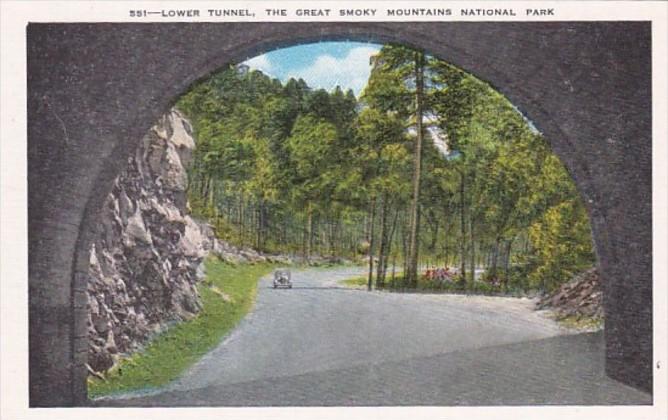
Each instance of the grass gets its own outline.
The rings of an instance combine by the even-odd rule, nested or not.
[[[206,279],[198,285],[203,307],[197,316],[187,321],[174,325],[150,341],[144,350],[122,360],[105,375],[105,380],[90,377],[88,381],[88,391],[91,398],[137,390],[162,386],[177,378],[181,373],[219,343],[252,308],[256,294],[258,280],[271,271],[274,266],[270,264],[242,265],[233,266],[210,257],[206,262]]]
[[[604,319],[600,317],[592,317],[581,315],[570,315],[568,316],[555,316],[555,320],[565,327],[581,331],[597,331],[604,328]]]
[[[502,286],[494,286],[486,282],[476,281],[474,284],[458,282],[438,282],[422,277],[419,278],[416,287],[407,287],[401,274],[398,274],[394,280],[388,277],[384,286],[381,290],[397,292],[437,292],[488,295],[494,296],[498,295],[507,296],[521,296],[525,294],[523,290],[513,289],[504,290]],[[365,276],[361,277],[354,277],[339,281],[339,283],[347,287],[355,288],[366,287],[368,278]]]
[[[367,277],[354,277],[352,278],[346,279],[339,281],[339,283],[347,287],[357,288],[362,287],[367,287]]]

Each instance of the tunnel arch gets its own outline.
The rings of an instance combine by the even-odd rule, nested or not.
[[[89,246],[96,231],[96,219],[106,195],[145,131],[194,83],[222,67],[271,50],[297,44],[348,40],[401,44],[422,49],[469,72],[492,85],[534,122],[572,175],[588,210],[604,287],[604,304],[606,312],[606,372],[614,378],[649,391],[652,379],[651,212],[651,82],[650,25],[642,22],[550,23],[313,23],[163,24],[30,24],[28,30],[28,115],[30,370],[30,406],[86,405],[86,288]]]

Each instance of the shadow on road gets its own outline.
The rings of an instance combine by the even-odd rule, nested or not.
[[[359,289],[340,286],[294,286],[290,289],[291,288],[277,288],[275,289],[271,286],[267,286],[266,289],[273,289],[277,291],[282,290],[289,292],[291,290],[349,290],[366,291],[366,289]]]
[[[608,378],[604,372],[604,342],[602,333],[574,334],[538,340],[380,363],[330,370],[194,389],[189,391],[169,392],[149,397],[126,400],[94,401],[95,406],[136,406],[140,407],[173,406],[396,406],[417,405],[446,406],[509,405],[652,405],[652,396]]]

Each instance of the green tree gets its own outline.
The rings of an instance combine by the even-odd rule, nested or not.
[[[338,135],[335,125],[309,115],[298,117],[293,128],[291,135],[287,140],[287,145],[294,174],[292,193],[292,199],[306,210],[305,234],[304,243],[304,254],[308,260],[310,258],[313,241],[313,215],[323,209],[329,204],[331,193],[336,187],[336,159],[332,157],[336,154],[336,142]]]
[[[570,177],[545,140],[511,104],[492,87],[457,67],[407,47],[386,45],[372,59],[371,75],[358,103],[352,91],[312,89],[301,79],[291,79],[284,83],[257,72],[230,66],[197,84],[179,100],[178,107],[190,117],[198,140],[189,177],[188,197],[195,213],[211,219],[219,235],[239,245],[250,245],[265,251],[300,252],[308,258],[315,253],[365,255],[369,264],[368,286],[376,276],[376,287],[384,287],[389,259],[394,267],[399,256],[409,287],[418,285],[418,265],[440,261],[458,264],[463,287],[475,287],[477,270],[484,268],[487,278],[500,278],[506,287],[553,287],[575,271],[593,263],[587,216]]]

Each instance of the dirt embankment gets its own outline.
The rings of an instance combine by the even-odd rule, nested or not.
[[[552,293],[544,295],[537,303],[537,309],[548,309],[553,311],[558,319],[565,320],[587,320],[596,323],[602,323],[604,316],[604,312],[602,302],[602,292],[600,284],[600,277],[597,269],[593,268],[575,276],[574,278],[557,289]]]

